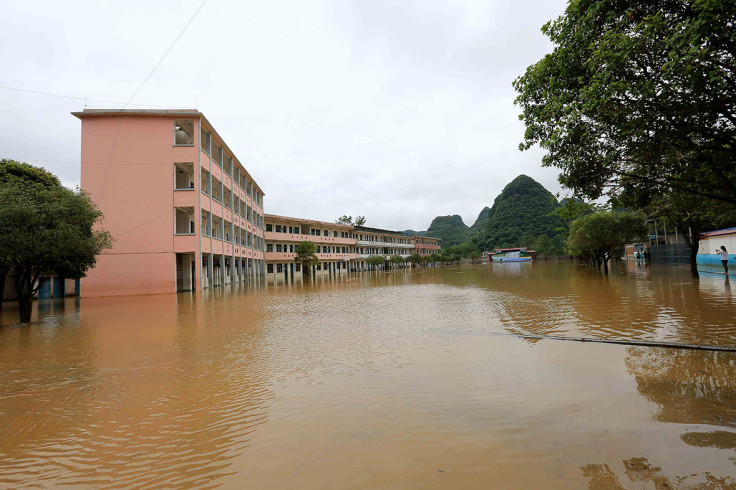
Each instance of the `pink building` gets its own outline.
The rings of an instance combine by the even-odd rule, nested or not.
[[[104,213],[103,227],[115,238],[113,249],[100,256],[96,265],[81,282],[81,296],[99,296],[168,293],[213,287],[260,278],[265,274],[263,192],[206,118],[197,110],[142,110],[87,109],[73,114],[82,121],[81,186]]]
[[[416,234],[413,238],[414,248],[414,253],[422,255],[429,255],[439,253],[441,249],[441,247],[439,243],[440,239],[431,237],[421,236],[416,236]]]

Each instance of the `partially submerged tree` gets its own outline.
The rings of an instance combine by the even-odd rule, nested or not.
[[[647,228],[644,217],[640,213],[600,211],[575,220],[571,223],[567,246],[571,253],[580,257],[596,268],[603,266],[604,273],[608,275],[608,261],[627,244],[639,240],[647,234]]]
[[[367,263],[372,266],[374,270],[378,270],[380,266],[381,266],[385,265],[386,259],[384,256],[378,255],[370,255],[366,260]]]
[[[538,144],[547,151],[542,164],[561,169],[560,181],[579,195],[594,199],[633,182],[646,184],[654,193],[675,191],[688,193],[736,205],[736,28],[736,1],[633,0],[624,2],[608,0],[571,0],[562,17],[545,25],[542,30],[555,45],[554,49],[514,82],[526,129],[525,140],[520,146],[524,150]]]
[[[309,275],[311,272],[310,267],[318,264],[319,260],[316,254],[316,245],[313,243],[307,240],[300,242],[295,246],[295,253],[294,262],[300,264],[304,274]]]
[[[43,169],[11,160],[0,160],[0,266],[13,269],[15,276],[15,287],[18,299],[21,322],[30,322],[33,298],[41,285],[40,277],[52,275],[76,280],[86,275],[87,270],[95,265],[97,255],[112,246],[112,238],[108,232],[94,228],[102,218],[102,214],[84,191],[65,189],[54,175]]]
[[[474,265],[475,261],[476,260],[480,258],[480,254],[476,251],[474,250],[467,255],[468,258],[471,259],[472,264]]]

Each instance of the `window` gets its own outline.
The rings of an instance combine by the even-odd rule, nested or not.
[[[216,143],[215,142],[214,149],[214,150],[211,156],[215,162],[219,165],[218,166],[222,167],[223,163],[223,151],[222,146],[221,146]]]
[[[194,120],[175,120],[174,124],[175,126],[175,140],[174,144],[184,146],[194,146],[194,130],[193,132]]]
[[[219,202],[222,202],[222,183],[216,178],[212,177],[211,180],[212,193],[211,194],[213,198]]]
[[[320,246],[316,246],[315,253],[321,253],[321,248]]]
[[[269,264],[271,263],[267,264],[267,273],[273,273],[273,264]]]
[[[323,236],[328,237],[329,235],[329,231],[327,230],[323,230]]]
[[[273,230],[273,225],[271,224],[266,224],[266,231],[268,232],[272,232]]]
[[[294,227],[294,229],[293,233],[296,234],[301,234],[301,232],[300,227]]]
[[[276,268],[276,272],[279,273],[283,272],[283,264],[279,263]]]
[[[273,244],[269,243],[266,246],[266,252],[273,252]]]
[[[233,174],[233,158],[228,156],[226,159],[226,163],[225,170],[229,176],[230,174],[231,178]]]
[[[282,253],[285,252],[284,248],[282,244],[276,244],[276,252]]]
[[[208,195],[211,195],[211,191],[210,186],[211,182],[210,173],[202,168],[201,175],[201,180],[200,187],[201,191]]]
[[[338,233],[337,231],[333,231],[333,237],[338,237]]]
[[[208,154],[210,154],[211,140],[211,136],[202,126],[200,135],[201,145],[201,149],[205,151]]]
[[[276,225],[275,231],[278,233],[279,233],[283,230],[282,229],[281,225]]]
[[[206,211],[202,211],[200,223],[200,233],[204,236],[211,236],[211,213]]]
[[[177,190],[194,190],[194,163],[175,163],[175,177],[174,188]]]
[[[187,235],[194,234],[194,208],[175,208],[175,234],[180,235]]]
[[[316,232],[318,232],[318,230],[312,229],[310,229],[310,235],[315,236]]]
[[[295,272],[300,272],[301,270],[301,264],[297,263],[296,265],[295,263]]]

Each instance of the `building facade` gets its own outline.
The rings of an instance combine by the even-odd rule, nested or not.
[[[404,259],[408,259],[410,255],[414,252],[415,245],[412,237],[407,236],[400,232],[393,231],[382,229],[359,226],[355,228],[358,241],[358,270],[366,270],[368,267],[366,260],[372,256],[382,256],[387,258],[393,255],[397,255]]]
[[[439,243],[440,239],[436,238],[420,236],[413,236],[414,248],[414,253],[421,255],[426,255],[437,254],[442,249]]]
[[[411,237],[395,231],[359,226],[343,225],[334,223],[265,214],[266,268],[267,277],[274,279],[298,276],[302,274],[301,265],[294,262],[296,245],[303,241],[310,241],[317,247],[316,255],[320,263],[312,267],[312,274],[339,274],[349,271],[353,272],[367,270],[371,268],[367,260],[373,256],[380,256],[387,259],[393,254],[407,260],[413,252],[424,255],[440,252],[439,239],[427,237]]]
[[[111,233],[115,241],[112,249],[98,257],[97,264],[81,282],[81,296],[99,296],[167,293],[215,287],[238,282],[253,281],[265,275],[263,191],[201,112],[194,110],[124,110],[87,109],[72,114],[81,119],[81,186],[105,215],[101,226]]]
[[[733,261],[736,259],[736,227],[708,232],[701,234],[698,253],[696,258],[697,264],[713,266],[720,269],[721,265],[721,258],[719,253],[721,245],[725,247],[728,253],[729,269],[736,269],[736,262]]]
[[[294,262],[296,245],[301,242],[308,241],[314,243],[317,248],[316,253],[319,263],[313,267],[313,274],[339,274],[353,267],[358,256],[356,252],[357,243],[353,226],[266,214],[265,219],[265,234],[266,248],[265,255],[267,276],[272,277],[284,276],[291,277],[302,274],[301,265]]]

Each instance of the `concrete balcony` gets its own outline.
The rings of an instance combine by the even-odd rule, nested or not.
[[[308,241],[317,244],[323,244],[356,245],[356,239],[326,236],[322,236],[299,234],[295,234],[275,232],[265,232],[265,240],[268,242],[297,242]]]
[[[345,261],[358,259],[358,255],[350,253],[319,253],[315,254],[320,261]],[[282,252],[266,252],[265,255],[267,261],[279,261],[292,262],[296,256],[296,253]]]
[[[356,243],[360,246],[378,247],[399,248],[409,249],[414,248],[414,244],[407,243],[407,244],[400,243],[384,242],[368,241],[360,240]]]

